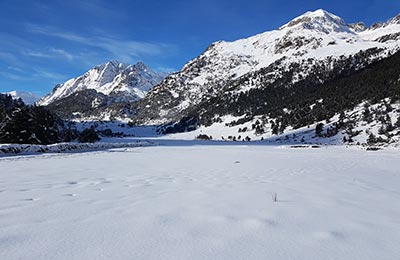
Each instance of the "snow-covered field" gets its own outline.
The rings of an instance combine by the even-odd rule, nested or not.
[[[398,260],[400,255],[400,171],[399,151],[392,149],[370,152],[355,148],[335,147],[308,149],[255,145],[176,145],[171,144],[155,147],[125,148],[87,153],[38,155],[0,158],[0,259],[10,260],[23,259],[47,260],[100,259],[139,259],[190,260],[201,259],[275,259],[305,259]],[[273,202],[272,195],[277,193],[277,202]]]

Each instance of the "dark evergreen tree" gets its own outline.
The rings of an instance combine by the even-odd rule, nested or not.
[[[318,123],[316,126],[315,131],[315,135],[318,137],[323,137],[324,124],[322,123]]]
[[[395,124],[396,127],[399,128],[400,128],[400,115],[397,119],[397,120]]]
[[[345,111],[341,111],[339,117],[339,122],[343,122],[346,118],[346,116],[344,112]]]
[[[272,132],[273,135],[277,135],[279,132],[279,124],[274,122],[273,122],[271,126]]]
[[[377,140],[376,136],[372,133],[371,132],[367,140],[368,145],[369,144],[374,144],[378,141]]]
[[[362,119],[368,123],[371,123],[373,119],[372,116],[372,115],[368,107],[365,107],[363,113],[363,117]]]
[[[24,106],[24,107],[16,109],[9,114],[2,123],[0,130],[0,143],[17,143],[22,144],[26,143],[27,144],[31,143],[36,144],[40,142],[35,135],[31,130],[30,127],[32,123],[31,117],[29,114],[28,108]]]
[[[64,140],[62,134],[65,130],[63,121],[43,107],[31,106],[27,106],[20,100],[14,100],[9,96],[0,94],[0,143],[49,144],[59,142]]]
[[[100,140],[100,138],[96,132],[94,128],[85,128],[80,134],[78,138],[79,142],[86,143],[92,143],[96,142]]]

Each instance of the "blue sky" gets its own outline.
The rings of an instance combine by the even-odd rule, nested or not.
[[[95,65],[111,60],[118,60],[128,63],[143,61],[155,70],[165,71],[178,70],[188,61],[203,52],[211,42],[222,40],[235,40],[276,28],[306,11],[322,8],[342,17],[347,23],[361,21],[369,25],[377,21],[384,21],[400,13],[400,0],[394,0],[270,0],[248,1],[230,0],[203,0],[199,1],[183,0],[156,1],[118,0],[51,0],[46,1],[24,0],[0,0],[0,92],[15,90],[29,91],[42,95],[50,91],[56,83],[61,83],[70,78],[80,75]]]

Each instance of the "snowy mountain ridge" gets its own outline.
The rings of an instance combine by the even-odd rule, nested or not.
[[[20,91],[11,91],[11,92],[4,93],[10,95],[15,99],[17,99],[21,98],[25,104],[29,105],[33,104],[41,98],[39,96],[35,94],[30,92]]]
[[[251,82],[250,78],[257,72],[271,66],[277,69],[271,71],[269,83],[273,83],[285,74],[286,69],[296,64],[302,67],[291,75],[293,83],[310,75],[312,66],[317,65],[328,71],[333,70],[333,60],[346,60],[362,52],[368,52],[373,55],[365,58],[363,63],[354,64],[354,70],[362,68],[372,62],[389,56],[400,49],[400,44],[396,39],[396,33],[400,33],[400,26],[394,18],[378,27],[374,27],[364,30],[361,25],[347,25],[343,19],[324,10],[317,10],[313,12],[308,12],[294,19],[276,30],[266,32],[244,39],[231,42],[219,41],[210,45],[205,52],[187,63],[179,72],[172,74],[148,93],[139,103],[139,124],[163,124],[176,120],[185,115],[185,111],[197,105],[207,99],[217,96],[226,91],[225,87],[228,82],[247,78]],[[248,91],[258,86],[248,85],[241,85],[239,92]]]
[[[52,92],[40,100],[37,104],[44,106],[48,105],[56,101],[67,97],[74,93],[85,90],[92,89],[105,95],[112,95],[116,101],[133,101],[144,97],[144,96],[150,88],[159,83],[166,75],[163,73],[157,73],[148,68],[144,63],[140,62],[133,65],[129,65],[115,61],[109,61],[109,62],[96,66],[81,76],[69,80],[64,83],[57,85]]]

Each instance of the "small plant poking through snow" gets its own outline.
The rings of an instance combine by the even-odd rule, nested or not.
[[[274,203],[277,202],[277,193],[275,192],[272,196],[272,200]]]

